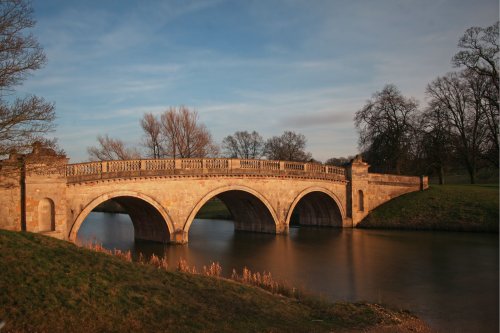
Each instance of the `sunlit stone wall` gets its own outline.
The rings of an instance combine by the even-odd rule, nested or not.
[[[132,217],[137,239],[179,243],[187,243],[189,229],[197,213],[208,200],[217,197],[225,203],[235,219],[235,229],[259,232],[287,233],[294,210],[303,224],[336,227],[354,227],[375,207],[399,195],[427,187],[426,178],[390,175],[368,173],[369,165],[358,156],[346,169],[314,163],[256,160],[218,159],[147,160],[110,161],[70,164],[65,156],[58,156],[51,150],[37,145],[29,155],[14,154],[7,160],[1,162],[0,179],[0,228],[44,233],[56,237],[75,241],[80,226],[91,211],[108,200],[117,201]]]

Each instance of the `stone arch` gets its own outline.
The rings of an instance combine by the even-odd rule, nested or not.
[[[275,233],[280,231],[278,219],[273,208],[267,199],[260,193],[250,188],[243,186],[226,186],[218,188],[204,195],[198,202],[192,210],[185,224],[183,230],[186,238],[192,223],[196,215],[203,205],[209,200],[215,197],[219,198],[226,206],[234,218],[235,225],[234,229],[270,233]]]
[[[46,232],[55,231],[55,206],[53,201],[49,198],[44,198],[39,201],[38,208],[38,232]]]
[[[290,206],[287,216],[286,221],[288,227],[295,209],[297,208],[301,211],[298,212],[302,219],[305,219],[305,225],[329,226],[342,227],[345,216],[345,211],[341,202],[334,193],[324,188],[318,187],[312,187],[304,190],[296,197]],[[312,223],[312,219],[316,219],[316,222]]]
[[[365,210],[364,207],[365,206],[364,199],[364,194],[362,190],[358,190],[358,211],[363,212]]]
[[[115,200],[127,210],[134,226],[135,240],[147,240],[163,242],[167,242],[171,240],[175,230],[171,219],[167,212],[162,205],[152,198],[141,193],[133,191],[115,191],[103,194],[92,200],[78,215],[71,228],[68,239],[74,242],[76,241],[78,231],[85,219],[92,210],[102,203],[109,200]]]

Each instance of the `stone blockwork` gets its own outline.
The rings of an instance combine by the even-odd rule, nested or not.
[[[315,225],[337,227],[353,227],[372,209],[395,196],[420,189],[422,185],[419,177],[413,177],[373,174],[368,173],[368,165],[357,157],[347,169],[311,163],[257,160],[213,159],[149,160],[114,161],[68,164],[65,156],[58,156],[52,151],[35,145],[33,152],[25,156],[13,155],[1,164],[0,181],[1,209],[0,228],[46,233],[55,237],[75,241],[80,227],[90,212],[102,203],[111,200],[127,211],[134,225],[136,239],[186,244],[190,227],[197,213],[208,200],[217,197],[225,203],[235,220],[235,228],[239,230],[273,233],[287,233],[293,215],[295,222],[305,225]]]
[[[216,176],[211,175],[201,176],[187,176],[141,177],[132,178],[94,181],[67,185],[68,208],[68,221],[75,221],[74,225],[69,223],[70,239],[74,240],[81,224],[89,212],[103,201],[114,198],[133,198],[137,201],[146,202],[160,211],[165,220],[172,242],[186,242],[189,228],[196,214],[206,202],[216,196],[224,202],[236,220],[236,228],[242,230],[275,233],[286,233],[292,210],[297,203],[296,199],[312,192],[322,192],[331,199],[326,204],[339,211],[342,220],[336,222],[341,223],[345,216],[345,182],[288,178],[284,176],[274,177],[251,176],[246,175]],[[127,205],[121,204],[126,209]]]
[[[352,216],[353,226],[355,226],[374,209],[380,205],[394,198],[406,193],[427,189],[428,187],[428,176],[421,177],[372,173],[368,173],[369,165],[358,156],[351,163],[347,170],[350,181],[347,186],[349,195],[348,200],[348,213]]]

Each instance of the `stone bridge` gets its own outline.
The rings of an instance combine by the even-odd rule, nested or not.
[[[130,216],[134,226],[135,239],[186,244],[190,227],[200,208],[209,200],[216,197],[224,203],[233,217],[236,230],[282,234],[287,233],[293,215],[298,224],[334,227],[354,227],[375,207],[402,194],[427,188],[427,177],[416,177],[369,173],[367,164],[358,157],[346,168],[312,163],[264,160],[222,159],[171,159],[108,161],[68,164],[68,159],[38,145],[34,147],[33,152],[25,155],[12,154],[0,163],[0,228],[36,232],[71,241],[76,241],[78,231],[88,214],[101,204],[110,200],[120,205]]]

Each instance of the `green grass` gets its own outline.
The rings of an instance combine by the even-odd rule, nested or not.
[[[482,168],[476,172],[476,183],[485,184],[499,184],[499,174],[498,169],[494,168]],[[444,179],[446,184],[470,184],[470,177],[466,171],[467,170],[460,169],[452,171],[445,173]],[[429,180],[430,184],[438,184],[439,182],[437,175],[430,175]]]
[[[199,211],[196,216],[196,218],[203,219],[212,219],[231,220],[232,218],[231,214],[227,208],[222,201],[217,198],[215,198],[208,201]]]
[[[435,230],[468,231],[499,232],[499,190],[498,185],[433,185],[427,191],[410,193],[391,200],[372,211],[358,226],[362,228],[420,229]]]
[[[0,320],[6,320],[5,332],[316,332],[341,331],[391,325],[416,319],[404,312],[392,311],[378,305],[362,303],[330,303],[312,298],[299,300],[270,294],[258,288],[244,285],[223,279],[163,270],[150,265],[130,262],[112,256],[78,247],[70,243],[35,234],[0,230]]]

